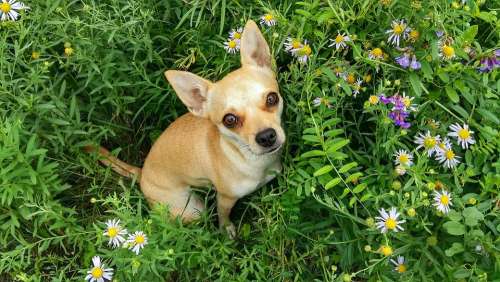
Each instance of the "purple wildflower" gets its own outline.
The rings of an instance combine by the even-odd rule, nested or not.
[[[416,56],[414,55],[413,54],[412,60],[410,64],[410,68],[414,70],[419,70],[421,67],[421,63],[416,60]]]
[[[478,70],[481,72],[485,73],[486,72],[490,72],[495,68],[499,66],[500,66],[500,62],[498,59],[498,58],[500,55],[500,50],[495,50],[495,51],[491,56],[482,58],[480,62],[480,66]]]
[[[383,103],[385,104],[392,103],[393,99],[393,97],[387,97],[383,94],[380,94],[379,96],[379,100]]]
[[[444,35],[444,31],[440,30],[436,31],[437,38],[438,36],[439,38],[443,36]]]
[[[406,121],[406,119],[409,115],[409,113],[403,110],[397,110],[393,109],[388,115],[394,122],[396,126],[399,126],[403,128],[409,128],[411,124],[410,123]]]
[[[406,110],[406,107],[402,98],[404,98],[401,95],[397,94],[393,96],[392,97],[392,101],[391,101],[393,105],[394,105],[393,110]]]
[[[408,68],[410,65],[410,60],[409,55],[405,54],[403,54],[403,55],[396,58],[396,62],[402,67],[404,68]]]

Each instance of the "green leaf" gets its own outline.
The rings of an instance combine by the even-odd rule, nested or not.
[[[346,145],[351,141],[347,139],[342,139],[342,140],[333,144],[327,149],[327,153],[332,153],[338,150]]]
[[[353,189],[353,193],[356,194],[362,192],[365,188],[366,190],[367,184],[365,183],[361,183],[359,184]]]
[[[319,143],[320,141],[317,135],[303,135],[302,138],[303,139],[306,141],[308,141],[314,143]]]
[[[331,180],[326,184],[324,188],[327,190],[332,188],[339,184],[341,182],[341,178],[337,178],[339,177],[335,178]]]
[[[416,73],[411,73],[409,77],[411,85],[416,95],[416,97],[420,97],[422,92],[422,84],[419,77]]]
[[[478,26],[476,25],[474,25],[470,27],[463,33],[462,38],[463,40],[469,42],[467,43],[471,43],[474,39],[478,32]]]
[[[462,215],[458,212],[454,210],[450,210],[448,214],[448,218],[452,221],[454,221],[458,222],[462,220]]]
[[[444,222],[443,226],[449,234],[457,236],[464,235],[465,233],[465,226],[462,224],[458,222],[453,221],[449,221],[445,223]]]
[[[453,243],[451,247],[445,251],[446,256],[451,257],[456,254],[461,253],[464,251],[464,247],[463,246],[461,243]]]
[[[324,156],[326,153],[323,151],[317,150],[314,150],[306,152],[301,155],[302,158],[308,158],[320,156]]]
[[[321,68],[321,72],[325,74],[331,81],[336,82],[338,79],[337,78],[331,69],[326,67],[322,67],[324,68]]]
[[[475,110],[481,114],[484,118],[490,121],[495,123],[496,124],[500,124],[500,120],[496,115],[489,111],[483,108],[479,108]]]
[[[445,88],[446,92],[448,96],[452,102],[457,103],[459,102],[459,97],[457,93],[453,87],[447,85]]]
[[[343,166],[339,169],[339,173],[344,173],[357,166],[359,164],[356,162],[352,162]]]
[[[353,182],[351,181],[356,180],[363,175],[361,172],[357,172],[353,174],[352,174],[347,177],[346,182]]]
[[[468,226],[475,226],[479,224],[479,221],[482,221],[484,218],[483,214],[475,207],[467,207],[469,208],[465,208],[462,213],[465,219],[465,224]]]
[[[321,168],[315,171],[313,175],[315,177],[320,176],[329,172],[333,169],[333,166],[331,165],[326,165]]]

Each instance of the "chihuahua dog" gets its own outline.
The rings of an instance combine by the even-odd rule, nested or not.
[[[140,177],[140,187],[149,203],[167,204],[172,217],[181,217],[183,221],[188,222],[198,218],[205,207],[203,202],[189,188],[215,186],[219,224],[233,239],[237,232],[229,218],[231,210],[237,200],[249,194],[275,177],[281,170],[280,153],[285,141],[285,134],[281,124],[283,104],[275,74],[271,67],[271,54],[268,44],[254,21],[249,20],[246,24],[240,41],[241,67],[227,75],[220,81],[212,82],[188,72],[169,70],[164,74],[178,96],[190,111],[176,120],[166,129],[154,144],[146,158],[142,169],[125,163],[114,157],[103,147],[96,151],[102,156],[101,162],[112,167],[116,172],[129,177]],[[88,146],[87,151],[95,151]]]

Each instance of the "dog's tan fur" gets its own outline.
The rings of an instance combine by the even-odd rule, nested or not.
[[[229,218],[230,210],[238,199],[252,192],[273,178],[281,169],[279,153],[286,137],[281,126],[282,100],[278,93],[279,103],[271,107],[266,105],[267,94],[280,92],[274,73],[271,68],[271,55],[267,43],[254,21],[247,21],[241,40],[241,67],[225,76],[222,80],[213,83],[191,73],[179,71],[165,71],[166,77],[190,112],[177,119],[162,134],[152,147],[141,169],[131,166],[113,157],[106,150],[101,148],[99,153],[104,156],[103,161],[124,176],[140,175],[140,186],[148,202],[168,204],[172,216],[179,216],[185,221],[195,220],[204,209],[204,205],[200,199],[190,192],[190,187],[206,187],[213,183],[217,192],[217,206],[220,226],[225,228],[232,237],[235,233],[235,229]],[[272,152],[256,143],[256,134],[267,128],[273,128],[276,132],[277,140]],[[223,123],[223,118],[228,112],[239,116],[237,127],[227,128]]]

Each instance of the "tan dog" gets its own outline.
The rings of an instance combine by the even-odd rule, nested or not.
[[[168,204],[172,217],[180,216],[184,221],[195,220],[204,209],[204,203],[190,191],[190,186],[206,187],[213,183],[217,192],[217,207],[220,226],[225,228],[231,237],[235,237],[235,228],[229,218],[230,212],[236,201],[252,192],[272,179],[281,169],[279,153],[285,140],[285,133],[281,126],[281,116],[283,105],[275,75],[271,68],[271,56],[269,48],[257,25],[252,21],[248,21],[244,29],[241,40],[241,68],[230,73],[221,80],[214,83],[188,72],[170,70],[165,72],[166,77],[190,112],[177,119],[168,127],[154,144],[145,161],[142,169],[129,165],[113,157],[102,147],[99,152],[104,157],[102,162],[113,167],[118,173],[127,176],[140,175],[140,186],[148,202]]]

